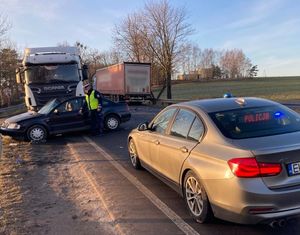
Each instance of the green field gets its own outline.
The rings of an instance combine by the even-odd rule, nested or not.
[[[259,78],[243,80],[233,81],[225,81],[187,82],[172,85],[172,99],[196,99],[211,98],[222,97],[224,93],[230,92],[235,96],[241,96],[260,97],[279,101],[296,100],[300,100],[300,77],[272,77],[268,78]],[[164,92],[160,99],[166,99],[166,92]],[[159,89],[154,89],[155,96],[157,96]]]

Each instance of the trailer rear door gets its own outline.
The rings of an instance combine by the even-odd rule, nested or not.
[[[129,94],[150,94],[150,83],[151,69],[151,65],[149,64],[129,64],[125,63],[125,75],[126,93]]]

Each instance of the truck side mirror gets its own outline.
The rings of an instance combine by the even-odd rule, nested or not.
[[[82,67],[82,74],[83,80],[82,78],[83,81],[88,79],[88,67],[85,63]]]
[[[16,71],[16,81],[19,85],[21,82],[21,77],[20,72],[20,68],[17,68]]]

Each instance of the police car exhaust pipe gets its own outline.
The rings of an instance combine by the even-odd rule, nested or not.
[[[277,220],[275,220],[271,222],[270,223],[269,225],[271,226],[269,227],[276,228],[280,225],[279,224]]]
[[[287,221],[285,219],[280,219],[282,220],[275,220],[269,223],[271,224],[269,224],[272,228],[285,227],[287,223]]]
[[[285,227],[287,223],[288,222],[284,219],[281,219],[281,221],[280,219],[278,223],[279,227]]]

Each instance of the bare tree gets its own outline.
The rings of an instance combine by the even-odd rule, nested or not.
[[[142,19],[143,21],[142,15],[137,13],[132,14],[127,16],[120,24],[115,26],[114,35],[114,42],[117,48],[122,49],[123,53],[124,53],[123,57],[130,61],[141,62],[148,62],[149,60],[148,56],[145,51],[145,42],[143,39],[143,34],[141,34],[140,30],[142,27]]]
[[[65,40],[66,41],[64,41],[57,43],[57,46],[60,47],[67,47],[71,46],[69,42]]]
[[[18,86],[16,83],[15,74],[15,70],[17,67],[18,59],[19,57],[17,51],[13,47],[7,46],[5,48],[1,48],[0,51],[0,106],[3,105],[9,105],[19,99],[19,93]]]
[[[143,22],[144,26],[141,31],[143,35],[149,50],[154,54],[156,59],[162,67],[164,71],[166,79],[167,96],[168,100],[172,98],[171,89],[171,79],[172,73],[175,67],[175,63],[181,51],[181,46],[185,41],[185,40],[192,32],[191,26],[186,22],[186,13],[184,8],[176,8],[170,5],[169,1],[165,0],[161,0],[161,1],[157,3],[151,2],[145,5],[145,19]]]
[[[113,49],[112,49],[108,51],[99,51],[98,49],[92,48],[78,41],[74,43],[77,48],[78,48],[81,59],[84,64],[88,65],[89,69],[88,70],[89,79],[90,77],[90,80],[95,73],[97,69],[109,66],[113,64],[115,64],[120,63],[121,59],[121,55],[120,54],[117,50]]]
[[[196,73],[200,65],[201,55],[201,50],[198,45],[191,43],[187,43],[181,46],[181,52],[178,58],[177,64],[179,65],[175,66],[185,74]]]
[[[0,13],[0,43],[3,36],[4,36],[11,27],[11,23],[9,22],[7,17]]]
[[[214,65],[216,64],[216,56],[217,52],[211,48],[207,49],[204,49],[201,54],[201,58],[200,65],[201,68],[210,68]]]
[[[226,50],[222,55],[220,59],[220,65],[226,77],[231,78],[247,77],[249,76],[249,72],[252,66],[252,64],[249,58],[247,58],[243,51],[240,49],[235,49],[231,50]]]
[[[166,80],[167,94],[168,99],[172,99],[171,88],[171,77],[176,65],[176,61],[179,57],[183,44],[188,35],[192,34],[191,26],[186,21],[186,13],[184,8],[178,8],[171,6],[168,0],[160,0],[158,3],[150,2],[145,5],[144,9],[136,13],[130,14],[117,28],[115,39],[116,38],[118,42],[117,45],[124,45],[136,58],[139,62],[142,51],[142,56],[147,59],[152,60],[149,62],[157,63],[162,69]]]
[[[79,54],[83,63],[86,64],[88,64],[89,55],[87,54],[89,54],[88,51],[88,46],[83,44],[82,42],[78,41],[76,41],[75,44],[76,47],[78,48]]]

